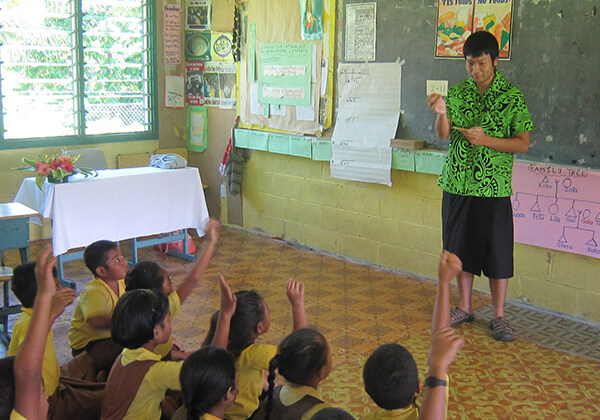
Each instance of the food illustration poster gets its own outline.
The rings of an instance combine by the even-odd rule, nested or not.
[[[493,34],[498,41],[500,49],[500,58],[510,58],[510,38],[512,23],[512,0],[438,0],[438,11],[436,45],[435,57],[446,58],[454,58],[463,57],[463,47],[466,40],[473,32],[485,30]]]
[[[210,24],[211,14],[211,0],[188,0],[186,8],[186,30],[209,30],[211,26]]]
[[[498,42],[500,50],[499,57],[507,59],[510,58],[510,43],[512,23],[512,0],[507,0],[503,2],[495,0],[478,0],[474,10],[473,25],[474,31],[486,30],[494,35]]]
[[[301,35],[303,40],[312,40],[323,39],[323,0],[299,0],[301,9]]]

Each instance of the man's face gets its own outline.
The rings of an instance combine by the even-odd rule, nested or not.
[[[477,85],[482,85],[487,87],[493,79],[494,75],[494,69],[498,62],[498,57],[493,62],[489,54],[484,54],[478,57],[466,56],[466,67],[470,77],[474,80]]]

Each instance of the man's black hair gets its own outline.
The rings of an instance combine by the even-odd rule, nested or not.
[[[497,40],[492,34],[486,31],[478,31],[469,36],[463,47],[463,53],[466,60],[468,56],[473,58],[488,54],[490,55],[492,62],[499,56],[499,48]]]

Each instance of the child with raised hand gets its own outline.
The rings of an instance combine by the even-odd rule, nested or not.
[[[269,330],[271,321],[268,306],[262,297],[254,289],[235,292],[236,302],[235,312],[231,318],[228,337],[225,341],[226,347],[236,359],[236,367],[238,386],[238,393],[234,404],[227,408],[225,412],[227,419],[234,420],[248,419],[259,409],[260,397],[265,390],[265,379],[268,372],[270,360],[274,357],[277,351],[277,346],[266,344],[255,344],[256,339]],[[304,284],[293,279],[289,279],[286,285],[287,295],[292,307],[293,323],[294,330],[306,327],[306,317],[304,305]],[[212,316],[210,329],[202,347],[209,345],[214,342],[219,345],[220,340],[214,339],[214,331],[220,323],[220,314],[218,310]]]
[[[87,283],[78,298],[74,309],[68,336],[69,342],[74,357],[86,350],[93,361],[96,372],[100,373],[99,380],[104,381],[115,359],[122,352],[122,347],[115,343],[111,338],[110,324],[113,311],[119,298],[125,293],[125,277],[129,269],[127,261],[123,256],[119,247],[114,241],[100,240],[89,245],[84,252],[84,262],[93,275],[93,279]]]
[[[428,363],[429,369],[424,391],[419,379],[417,366],[410,352],[402,346],[395,343],[382,345],[371,355],[365,364],[363,374],[366,392],[381,409],[366,416],[362,420],[399,419],[418,419],[425,409],[425,395],[432,394],[436,403],[429,402],[428,412],[434,413],[433,417],[428,415],[428,419],[445,419],[447,373],[447,369],[463,342],[450,327],[449,308],[449,292],[450,280],[461,271],[462,265],[457,256],[446,251],[441,255],[438,271],[439,282],[432,323],[432,344]],[[443,401],[437,400],[440,394]],[[441,405],[443,410],[439,411]]]
[[[159,355],[154,352],[156,346],[167,342],[171,332],[168,298],[162,294],[148,289],[140,289],[127,292],[119,301],[114,311],[111,327],[112,339],[124,347],[122,354],[117,358],[108,378],[101,419],[143,419],[148,420],[161,418],[160,405],[164,398],[167,390],[182,390],[179,377],[183,361],[161,361]],[[225,322],[221,322],[216,332],[216,337],[227,336],[227,331],[221,333],[221,328],[228,328],[228,317],[231,317],[235,308],[235,301],[232,297],[228,299],[222,299],[222,311]],[[231,295],[230,289],[222,279],[221,284],[221,293]]]
[[[332,365],[330,350],[325,337],[316,330],[309,328],[302,328],[291,333],[280,343],[277,353],[270,362],[268,379],[269,385],[264,420],[299,420],[309,419],[320,411],[331,406],[320,399],[318,391],[318,384],[327,377],[331,371]],[[286,384],[275,387],[274,381],[276,370],[286,379]]]
[[[11,289],[22,305],[23,311],[15,323],[6,356],[16,356],[24,340],[32,318],[34,304],[38,291],[35,273],[36,262],[28,262],[15,268],[11,280]],[[51,329],[47,337],[44,355],[42,373],[45,391],[48,396],[52,396],[57,390],[61,373],[59,363],[55,350],[53,333]],[[56,290],[52,300],[51,319],[51,324],[63,313],[66,307],[72,303],[75,297],[75,290],[68,288],[61,288],[58,284],[56,270],[53,270]]]
[[[151,289],[164,294],[168,297],[171,321],[179,313],[181,305],[193,291],[197,284],[201,282],[213,255],[220,235],[221,226],[220,222],[214,219],[210,219],[206,231],[208,240],[203,248],[198,251],[196,262],[181,284],[175,290],[171,278],[166,270],[158,264],[150,261],[139,262],[130,270],[125,279],[126,291],[140,289]],[[165,358],[175,360],[184,359],[188,355],[171,335],[166,343],[157,345],[154,352]]]
[[[51,329],[48,334],[44,354],[42,373],[46,395],[48,396],[49,408],[49,418],[61,419],[66,418],[94,418],[99,416],[104,390],[104,384],[85,381],[63,375],[60,368],[54,344],[53,333]],[[31,322],[34,302],[38,292],[35,272],[36,262],[29,262],[15,268],[11,281],[11,288],[22,304],[24,308],[22,313],[15,324],[7,355],[11,356],[18,354],[22,345]],[[52,323],[63,313],[65,309],[74,299],[76,293],[73,289],[60,287],[55,268],[53,269],[56,291],[53,297],[50,318]]]
[[[46,246],[37,257],[36,264],[37,293],[33,307],[31,321],[24,340],[14,362],[15,399],[11,419],[15,420],[24,419],[31,420],[46,419],[48,410],[48,404],[43,385],[42,368],[44,353],[47,339],[52,323],[52,303],[56,294],[56,284],[53,274],[53,269],[56,263],[56,257],[52,257],[52,246]]]

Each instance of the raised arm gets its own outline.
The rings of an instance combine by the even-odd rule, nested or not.
[[[438,267],[438,282],[436,299],[433,313],[432,326],[432,335],[441,329],[450,326],[450,281],[462,271],[462,263],[456,255],[444,250],[441,255]]]
[[[52,258],[52,246],[46,246],[39,255],[36,261],[36,278],[38,286],[38,290],[34,305],[32,318],[24,341],[16,357],[14,366],[15,380],[15,410],[24,417],[31,420],[45,419],[48,407],[41,406],[40,402],[46,397],[43,390],[42,373],[42,365],[46,342],[53,320],[51,315],[53,298],[56,293],[56,285],[52,270],[56,263],[56,257]]]
[[[232,293],[230,288],[221,274],[220,277],[220,309],[215,334],[211,345],[227,349],[231,319],[235,313],[237,301],[235,294]]]
[[[292,307],[293,325],[293,330],[295,331],[302,328],[306,328],[307,324],[304,300],[304,293],[305,285],[291,277],[287,282],[286,286],[288,299],[289,299]]]
[[[429,355],[429,363],[426,384],[423,393],[423,400],[421,410],[419,416],[419,420],[438,420],[446,418],[446,399],[447,385],[440,385],[433,387],[427,385],[427,379],[432,378],[439,380],[447,381],[447,376],[448,368],[463,345],[464,341],[462,337],[457,334],[454,329],[447,327],[439,330],[433,335]]]
[[[176,289],[182,304],[186,300],[196,286],[198,282],[200,282],[209,264],[215,250],[219,238],[221,226],[220,222],[211,218],[209,221],[206,231],[208,240],[202,248],[198,251],[196,263],[186,277],[183,283]]]

